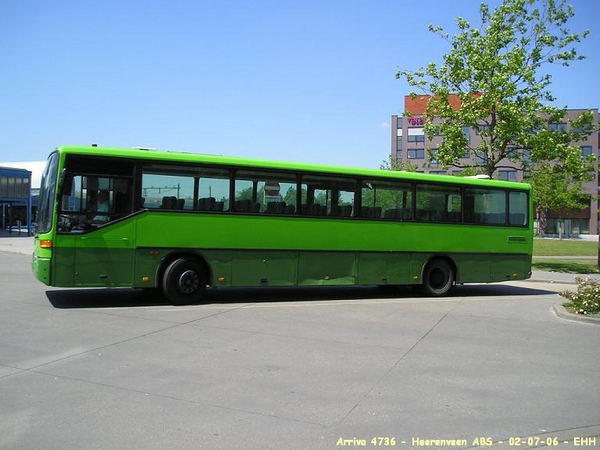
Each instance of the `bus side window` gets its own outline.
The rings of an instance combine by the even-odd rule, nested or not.
[[[222,212],[230,209],[230,201],[229,197],[230,183],[230,174],[228,170],[222,169],[208,169],[202,169],[198,179],[198,199],[195,210],[201,211]]]
[[[146,199],[144,203],[144,208],[153,210],[157,209],[166,210],[187,210],[192,209],[194,194],[194,179],[192,175],[183,171],[179,173],[172,168],[167,166],[163,167],[157,165],[151,168],[145,168],[142,177],[142,196]]]
[[[528,201],[527,194],[523,192],[510,192],[509,197],[509,224],[512,225],[526,226],[528,223]]]
[[[234,210],[241,212],[260,213],[280,215],[287,215],[294,214],[297,209],[297,182],[296,175],[292,173],[286,173],[266,171],[240,171],[235,172],[235,195]]]
[[[413,216],[412,211],[412,200],[413,198],[411,185],[406,183],[386,183],[379,181],[366,181],[362,183],[361,202],[361,213],[362,217],[371,218],[383,218],[391,220],[412,220]]]
[[[462,207],[462,199],[460,187],[456,186],[437,184],[418,184],[416,190],[416,202],[417,206],[416,215],[416,219],[421,221],[442,222],[450,222],[455,223],[461,221]]]
[[[346,218],[355,216],[354,208],[356,188],[357,190],[355,179],[312,175],[302,177],[302,215],[340,217]],[[303,194],[306,189],[306,195]]]
[[[465,191],[465,219],[466,223],[486,224],[504,225],[506,222],[506,195],[505,191],[497,189],[473,188],[467,188]]]

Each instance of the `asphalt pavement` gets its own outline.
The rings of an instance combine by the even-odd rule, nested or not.
[[[600,326],[564,320],[552,309],[560,299],[556,292],[574,286],[553,279],[459,286],[447,298],[417,298],[412,290],[388,290],[374,287],[210,290],[206,304],[178,307],[133,289],[52,289],[36,281],[30,270],[32,237],[0,237],[0,450],[130,449],[287,450],[332,450],[341,448],[450,449],[600,448],[599,359]]]

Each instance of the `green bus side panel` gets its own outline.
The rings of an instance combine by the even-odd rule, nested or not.
[[[422,275],[423,269],[426,264],[432,256],[432,254],[426,253],[412,253],[410,260],[409,278],[406,284],[422,284]]]
[[[289,251],[234,251],[233,255],[231,281],[233,285],[240,286],[294,286],[296,281],[297,271],[297,252]]]
[[[143,248],[139,248],[134,250],[133,279],[133,287],[144,288],[153,288],[158,287],[157,270],[161,262],[162,257],[162,253],[153,249]]]
[[[525,279],[530,270],[530,264],[528,264],[529,258],[525,255],[492,255],[492,261],[490,273],[490,282],[505,281],[516,279]]]
[[[485,282],[489,281],[491,263],[490,256],[492,255],[469,254],[454,254],[452,256],[457,266],[458,273],[457,276],[457,283]]]
[[[211,285],[219,287],[232,286],[233,260],[233,250],[211,250],[202,252],[211,270],[212,279],[208,281],[212,284]]]
[[[65,287],[75,286],[75,270],[74,266],[75,256],[75,251],[74,247],[55,247],[53,250],[52,275],[52,286]]]
[[[298,252],[298,285],[352,285],[356,284],[357,262],[357,257],[355,252]]]
[[[97,239],[90,237],[82,237],[76,241],[75,254],[75,286],[132,286],[133,252],[131,240],[127,238],[115,239]]]
[[[135,234],[135,220],[127,220],[120,223],[98,229],[84,234],[66,234],[56,235],[54,241],[52,270],[53,286],[102,287],[131,287],[133,280],[133,258]]]
[[[410,276],[409,272],[410,266],[410,253],[363,253],[358,256],[359,260],[358,269],[358,279],[357,284],[366,285],[372,284],[379,285],[385,285],[410,284]]]
[[[348,285],[361,284],[420,284],[424,265],[432,256],[443,255],[454,260],[458,268],[458,283],[502,281],[509,279],[525,279],[531,268],[530,256],[532,243],[529,230],[516,228],[509,230],[493,227],[465,227],[448,225],[359,221],[294,217],[289,218],[266,216],[259,219],[249,216],[163,212],[147,212],[123,221],[80,234],[63,234],[55,236],[49,273],[50,284],[54,286],[116,286],[157,287],[161,280],[156,279],[159,267],[173,253],[194,253],[203,257],[210,269],[210,284],[217,287],[236,286]],[[34,269],[39,273],[49,271],[40,267],[44,264],[41,258]]]
[[[525,254],[456,254],[451,256],[453,257],[458,267],[458,283],[481,283],[507,281],[517,279],[526,279],[531,269],[530,257]]]

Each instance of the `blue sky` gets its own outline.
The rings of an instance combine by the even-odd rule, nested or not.
[[[439,62],[449,48],[447,43],[427,30],[428,24],[442,25],[450,34],[456,33],[455,18],[460,15],[477,24],[479,0],[429,0],[419,2],[402,0],[253,0],[188,1],[184,0],[2,0],[0,6],[0,162],[42,160],[56,145],[92,144],[121,147],[145,146],[159,149],[378,168],[390,152],[390,115],[403,113],[403,97],[411,91],[406,83],[395,79],[397,68],[417,69],[431,61]],[[559,107],[600,108],[598,29],[600,3],[595,0],[573,0],[576,16],[569,24],[571,31],[591,30],[589,38],[578,48],[589,59],[553,71],[553,87]]]

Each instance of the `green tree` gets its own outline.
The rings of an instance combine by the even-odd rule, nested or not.
[[[383,161],[380,165],[380,170],[392,170],[397,171],[416,172],[418,169],[418,165],[413,164],[409,161],[401,161],[394,158],[390,157],[388,161]]]
[[[424,130],[428,138],[443,136],[435,157],[442,166],[469,167],[492,178],[506,160],[518,162],[523,170],[533,171],[549,162],[562,165],[569,171],[570,188],[579,189],[594,169],[592,158],[582,158],[579,147],[568,145],[595,130],[591,111],[582,114],[565,130],[552,130],[550,124],[565,123],[566,108],[551,106],[555,99],[550,89],[551,75],[542,73],[542,68],[555,64],[567,66],[571,62],[585,58],[577,53],[576,46],[590,32],[572,33],[565,26],[574,13],[572,7],[563,0],[506,0],[493,11],[486,3],[480,6],[481,27],[474,27],[462,17],[455,19],[460,33],[452,37],[440,27],[430,25],[429,30],[445,39],[452,46],[440,65],[433,62],[418,71],[398,70],[396,77],[406,79],[409,85],[432,97],[426,106]],[[472,144],[464,133],[464,126],[471,127],[481,138],[480,144]],[[452,104],[453,94],[460,100],[460,106]]]
[[[541,163],[527,176],[527,181],[531,182],[535,187],[533,191],[533,196],[539,228],[539,232],[543,236],[546,231],[548,210],[558,211],[560,216],[563,209],[582,209],[589,205],[589,197],[579,183],[574,182],[572,174],[561,165],[552,163]]]

